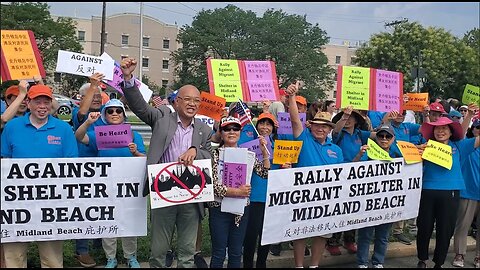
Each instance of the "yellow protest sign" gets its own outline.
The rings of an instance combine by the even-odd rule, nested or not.
[[[467,84],[464,90],[464,92],[462,98],[462,103],[467,104],[474,103],[480,106],[480,87]]]
[[[226,102],[233,102],[243,99],[242,83],[239,65],[237,60],[210,59],[207,62],[209,77],[209,82],[211,89],[210,93],[226,99]],[[212,93],[212,85],[214,90]]]
[[[276,140],[275,141],[275,146],[273,156],[273,164],[284,164],[288,162],[293,164],[298,162],[298,157],[302,147],[303,142],[301,141]]]
[[[397,145],[402,154],[404,158],[406,163],[409,164],[417,163],[422,161],[422,157],[419,152],[417,147],[413,144],[409,142],[401,141],[397,141]]]
[[[425,149],[423,153],[422,158],[450,170],[453,162],[452,157],[452,150],[451,146],[431,140],[429,140]]]
[[[347,66],[342,66],[341,79],[339,77],[340,84],[341,102],[340,107],[344,108],[350,105],[355,109],[369,110],[370,96],[370,68],[357,67]]]
[[[406,110],[410,110],[414,111],[421,112],[424,110],[425,105],[428,105],[428,101],[429,97],[428,93],[408,93],[405,95],[409,98],[408,99],[403,105],[403,109]]]
[[[369,138],[367,142],[367,144],[369,147],[369,149],[367,151],[367,156],[371,159],[376,160],[380,160],[391,161],[392,159],[389,154],[389,153],[384,150],[379,146],[372,140]]]

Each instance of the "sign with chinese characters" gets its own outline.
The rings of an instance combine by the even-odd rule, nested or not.
[[[46,74],[43,65],[42,59],[40,55],[34,35],[31,30],[1,30],[1,77],[2,81],[11,80],[19,80],[23,79],[28,80],[33,80],[33,76],[38,75],[45,78]]]
[[[441,143],[433,140],[428,140],[427,145],[424,151],[423,150],[422,158],[443,167],[449,170],[452,168],[453,161],[452,154],[452,148],[450,145]]]
[[[376,142],[369,138],[368,137],[367,144],[369,147],[369,149],[365,152],[367,152],[367,156],[371,159],[376,160],[384,160],[388,161],[392,160],[388,152],[381,148]]]
[[[128,236],[147,236],[147,199],[141,195],[145,181],[146,157],[94,158],[23,159],[3,159],[1,165],[1,243],[46,241],[76,239],[113,238]]]
[[[259,159],[262,160],[263,158],[262,150],[262,146],[261,146],[258,138],[253,140],[252,140],[242,144],[237,147],[242,148],[246,148],[250,151],[254,152]],[[273,156],[273,151],[271,139],[267,136],[265,136],[266,142],[267,140],[267,144],[266,146],[269,153],[270,160]]]
[[[249,97],[248,100],[253,101],[273,100],[277,100],[278,84],[276,79],[276,75],[275,66],[273,62],[269,61],[243,61],[246,73],[246,78]]]
[[[132,132],[130,124],[122,124],[118,125],[111,125],[95,126],[94,129],[96,142],[98,150],[103,150],[107,149],[127,147],[133,140]]]
[[[399,72],[395,72],[391,71],[375,69],[374,72],[375,80],[375,84],[374,110],[382,112],[390,112],[394,110],[400,112],[402,111],[402,107],[403,83],[403,74]]]
[[[422,158],[418,149],[415,145],[409,142],[403,141],[397,141],[397,145],[402,154],[404,158],[406,163],[409,164],[415,163],[422,162]]]
[[[269,171],[264,221],[261,243],[263,245],[307,238],[372,226],[417,217],[422,187],[422,163],[406,165],[402,158],[395,158],[392,162],[378,161],[368,161],[309,167],[274,170]]]
[[[88,77],[92,75],[97,72],[101,73],[105,75],[105,80],[113,80],[114,66],[114,60],[102,57],[93,56],[69,51],[59,50],[57,58],[56,72],[60,72]]]
[[[198,112],[196,113],[203,115],[208,116],[215,120],[220,121],[221,117],[222,114],[226,105],[226,100],[223,98],[214,95],[204,91],[201,91],[201,103],[199,106]]]
[[[298,157],[300,153],[303,143],[302,141],[277,140],[275,140],[273,158],[273,164],[297,163],[298,161]]]
[[[425,106],[428,105],[429,94],[427,93],[407,93],[405,98],[404,96],[404,100],[403,109],[406,110],[410,110],[418,112],[423,112]]]

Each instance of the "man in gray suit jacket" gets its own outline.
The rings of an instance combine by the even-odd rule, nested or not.
[[[194,159],[210,159],[210,140],[212,129],[200,120],[194,118],[201,100],[199,91],[194,85],[185,85],[178,90],[175,106],[176,111],[172,113],[167,106],[162,106],[158,109],[148,105],[143,98],[140,92],[134,83],[134,78],[132,74],[137,64],[136,60],[132,58],[124,58],[121,63],[121,67],[124,78],[123,92],[130,108],[138,117],[152,128],[152,135],[147,156],[147,164],[154,164],[172,162],[181,162],[187,165],[191,165]],[[177,252],[178,260],[176,265],[180,268],[193,268],[196,238],[198,225],[204,214],[204,208],[203,203],[190,203],[151,210],[151,220],[152,226],[150,268],[165,267],[165,256],[171,245],[174,229],[177,228]],[[148,176],[144,189],[144,195],[149,194]]]

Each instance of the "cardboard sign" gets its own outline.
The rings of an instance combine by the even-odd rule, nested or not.
[[[419,152],[418,148],[413,144],[409,142],[403,141],[397,141],[397,145],[402,154],[404,158],[406,163],[409,164],[417,163],[422,161],[422,157]]]
[[[245,79],[247,83],[249,97],[245,100],[254,101],[273,100],[277,100],[278,86],[276,77],[275,66],[273,62],[269,61],[243,61],[246,73]]]
[[[374,141],[369,138],[368,137],[367,144],[369,147],[370,148],[366,151],[368,157],[373,160],[380,160],[391,161],[392,159],[389,154],[388,152],[383,149]]]
[[[386,112],[390,112],[394,110],[402,113],[402,101],[401,97],[403,93],[403,74],[399,72],[388,71],[386,70],[374,69],[375,81],[374,79],[375,85],[374,91],[375,93],[373,107],[374,111]]]
[[[207,92],[201,91],[201,101],[202,101],[200,105],[197,113],[203,115],[208,116],[215,120],[220,121],[225,107],[226,106],[226,102],[225,98],[219,97],[214,95]]]
[[[33,76],[38,75],[45,79],[46,75],[42,60],[33,32],[30,30],[1,30],[1,81],[14,80],[33,80]]]
[[[369,110],[370,98],[370,80],[371,70],[370,68],[346,66],[339,66],[339,69],[337,79],[337,108],[344,108],[351,105],[355,109],[365,110]]]
[[[467,104],[474,103],[480,106],[480,87],[467,84],[464,90],[464,92],[462,98],[462,103]]]
[[[422,158],[450,170],[452,166],[453,161],[452,154],[452,149],[450,145],[441,143],[433,140],[429,140],[425,149],[423,153]]]
[[[418,112],[423,112],[425,106],[428,105],[429,98],[429,94],[427,93],[408,93],[406,94],[407,98],[406,101],[403,105],[403,109],[406,110],[410,110]]]
[[[286,112],[278,112],[277,115],[278,115],[278,119],[279,127],[277,131],[277,134],[293,134],[292,124],[290,118],[290,114]],[[304,130],[306,126],[306,124],[305,126],[306,120],[306,113],[299,113],[300,119],[302,123]]]
[[[132,142],[133,140],[132,132],[130,124],[122,124],[118,125],[113,125],[95,126],[94,128],[98,150],[104,150],[108,149],[117,148],[128,147],[128,144]]]
[[[114,60],[101,57],[93,56],[69,51],[59,50],[57,59],[56,72],[60,72],[88,77],[92,75],[97,72],[104,74],[106,80],[113,80],[114,64]]]
[[[297,163],[298,161],[298,157],[300,153],[303,143],[302,141],[295,141],[279,140],[275,140],[275,146],[273,156],[273,164]]]
[[[239,100],[243,98],[242,85],[239,66],[239,62],[236,60],[210,59],[212,60],[207,61],[209,78],[210,93],[220,97],[225,98],[227,102],[234,102]]]

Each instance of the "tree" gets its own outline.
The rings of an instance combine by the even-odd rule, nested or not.
[[[156,94],[161,96],[165,95],[165,91],[166,91],[165,87],[158,86],[154,81],[151,81],[149,76],[145,74],[143,74],[142,77],[142,82],[148,86],[150,90],[152,90],[154,96]]]
[[[208,89],[206,61],[209,57],[218,59],[259,60],[271,60],[275,62],[281,88],[295,80],[302,80],[305,84],[305,88],[301,92],[308,100],[313,101],[324,96],[324,91],[333,85],[332,76],[333,71],[327,64],[327,59],[320,48],[328,42],[325,31],[321,30],[318,25],[314,26],[307,22],[305,16],[289,15],[280,10],[267,10],[260,19],[253,11],[245,11],[233,5],[229,5],[224,8],[212,10],[202,10],[195,17],[191,26],[182,26],[177,40],[184,46],[173,53],[173,59],[177,65],[176,72],[179,77],[174,88],[187,84],[193,84],[203,90]]]
[[[395,26],[393,33],[383,32],[372,36],[369,42],[357,50],[354,64],[365,67],[369,67],[402,72],[404,76],[404,92],[411,92],[416,81],[411,74],[412,68],[418,66],[418,55],[421,55],[422,68],[426,69],[426,77],[421,88],[421,92],[428,92],[431,97],[441,96],[445,98],[451,97],[460,98],[466,83],[478,80],[478,59],[475,63],[475,53],[474,49],[442,28],[430,27],[426,28],[415,22],[413,23],[403,23]]]
[[[47,73],[47,77],[53,78],[53,70],[55,69],[58,51],[59,49],[76,52],[82,52],[82,45],[77,41],[75,22],[70,18],[60,17],[55,20],[50,16],[49,7],[46,3],[34,2],[10,2],[10,4],[2,4],[1,13],[1,29],[10,30],[29,30],[33,31],[42,59],[44,67]],[[69,79],[65,88],[60,92],[67,92],[76,85],[80,85],[85,79],[78,76]]]

